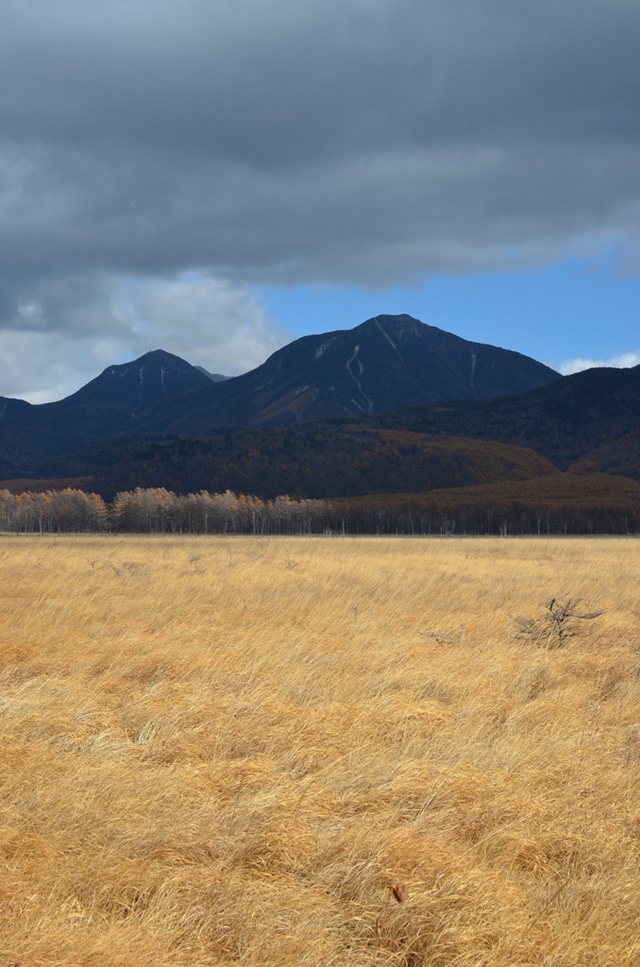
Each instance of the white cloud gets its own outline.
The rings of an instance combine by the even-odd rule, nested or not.
[[[589,369],[602,367],[625,368],[633,367],[640,364],[640,350],[621,354],[607,359],[594,360],[588,358],[578,357],[566,360],[559,364],[556,368],[563,375],[568,375]]]
[[[108,366],[133,359],[152,349],[164,349],[216,373],[235,376],[260,364],[273,352],[290,341],[292,336],[269,315],[249,289],[193,272],[171,279],[119,280],[102,277],[97,284],[79,289],[72,278],[66,287],[60,278],[51,287],[41,286],[38,303],[23,306],[12,327],[0,330],[0,395],[40,403],[60,399],[74,392]],[[68,314],[64,322],[58,320],[60,301],[66,292]]]
[[[0,331],[0,395],[27,400],[32,403],[43,403],[62,398],[79,389],[81,385],[96,375],[104,366],[98,364],[96,358],[96,346],[93,339],[79,339],[51,332],[39,332],[29,329],[22,331],[12,329]]]
[[[163,348],[211,371],[235,376],[261,364],[274,351],[291,341],[292,336],[271,317],[248,290],[225,281],[194,273],[186,273],[173,280],[155,280],[144,284],[130,303],[130,311],[142,333],[136,341],[148,348]]]

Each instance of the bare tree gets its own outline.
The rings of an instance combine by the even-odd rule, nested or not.
[[[559,648],[564,646],[566,638],[576,635],[578,631],[575,622],[594,619],[605,613],[601,610],[593,612],[583,612],[579,606],[582,598],[577,599],[566,596],[562,598],[552,598],[541,617],[537,619],[519,617],[514,619],[520,637],[532,639],[542,644],[548,649]]]

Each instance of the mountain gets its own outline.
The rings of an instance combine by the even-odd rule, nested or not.
[[[221,428],[295,424],[324,417],[349,416],[386,412],[407,404],[481,398],[525,391],[561,379],[553,370],[519,353],[467,341],[405,315],[376,317],[353,329],[303,337],[273,354],[263,365],[244,375],[214,382],[209,375],[174,355],[158,350],[129,363],[110,367],[74,394],[58,402],[33,406],[22,401],[0,399],[0,477],[48,476],[51,459],[83,443],[119,436],[202,435]]]
[[[211,435],[205,438],[144,444],[114,455],[109,464],[102,464],[99,474],[107,492],[114,488],[125,489],[144,476],[153,485],[163,484],[180,491],[213,487],[222,491],[228,488],[270,496],[278,492],[309,496],[350,496],[361,494],[421,491],[487,482],[534,478],[548,472],[535,460],[544,458],[547,467],[574,471],[568,481],[575,489],[584,487],[578,476],[598,471],[640,480],[640,366],[630,369],[597,368],[570,376],[528,393],[491,400],[414,405],[384,414],[300,423],[285,428],[267,427]],[[97,463],[79,464],[76,473],[85,473]]]
[[[139,412],[147,410],[174,396],[180,396],[212,384],[209,378],[179,357],[161,350],[145,353],[133,362],[111,366],[75,393],[60,401],[45,404],[33,405],[20,400],[0,398],[0,474],[5,477],[37,472],[39,466],[49,458],[85,441],[108,436],[121,431]]]
[[[532,359],[515,352],[468,341],[405,315],[380,315],[355,328],[302,337],[272,355],[266,362],[251,372],[205,388],[187,398],[169,400],[131,422],[131,430],[201,435],[226,426],[285,425],[328,417],[353,416],[391,411],[406,404],[484,398],[522,392],[561,379],[555,371]]]
[[[165,487],[177,493],[230,490],[269,498],[285,492],[292,496],[329,498],[330,510],[323,526],[368,532],[451,533],[630,533],[640,525],[640,369],[594,369],[564,378],[525,356],[461,339],[406,316],[378,316],[352,330],[305,337],[276,352],[262,366],[242,376],[214,382],[209,374],[161,350],[122,366],[112,366],[73,395],[56,403],[33,406],[20,400],[0,399],[0,474],[14,491],[75,486],[94,490],[107,498],[138,487]]]
[[[232,490],[270,496],[279,492],[309,496],[350,496],[358,494],[409,493],[498,481],[504,488],[509,481],[539,478],[555,466],[557,471],[571,469],[565,485],[582,498],[593,492],[598,470],[640,481],[640,369],[594,369],[570,376],[528,393],[491,400],[414,405],[384,414],[306,422],[284,427],[257,427],[192,439],[178,438],[161,442],[115,442],[110,458],[105,451],[77,454],[73,474],[99,473],[95,485],[106,495],[138,485],[165,486],[180,492],[199,489]]]
[[[621,474],[640,480],[640,366],[627,369],[601,368],[587,370],[558,380],[545,387],[519,395],[488,401],[460,402],[436,406],[410,406],[373,419],[376,426],[440,436],[454,436],[519,445],[532,448],[563,470],[580,461],[590,461],[594,467],[608,473]]]

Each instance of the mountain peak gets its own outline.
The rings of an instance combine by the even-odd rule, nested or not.
[[[411,337],[424,338],[429,331],[439,332],[436,327],[430,326],[407,314],[401,314],[395,315],[383,314],[371,318],[355,328],[352,332],[372,333],[376,330],[388,339],[393,348],[397,349],[396,342],[403,343]]]
[[[208,378],[196,368],[181,358],[162,349],[157,349],[146,353],[132,361],[107,367],[102,373],[79,390],[56,405],[70,408],[86,404],[99,407],[114,407],[127,412],[129,417],[168,398],[180,395],[209,384]]]
[[[358,328],[374,325],[387,325],[398,330],[405,327],[412,327],[416,329],[423,328],[431,328],[421,321],[404,312],[403,314],[381,314],[371,318],[362,323]]]

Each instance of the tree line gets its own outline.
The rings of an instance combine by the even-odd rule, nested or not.
[[[138,488],[134,490],[120,492],[110,504],[99,495],[72,488],[15,494],[5,490],[0,490],[0,529],[11,532],[36,533],[105,532],[168,534],[186,533],[195,534],[219,533],[262,534],[287,533],[314,533],[323,530],[327,502],[320,500],[292,499],[287,496],[279,496],[271,500],[235,494],[230,491],[220,494],[211,494],[205,491],[195,494],[178,495],[164,488]]]
[[[640,532],[640,501],[632,495],[587,496],[578,494],[560,499],[511,497],[496,495],[473,496],[473,488],[421,494],[374,495],[356,498],[309,499],[280,496],[271,499],[226,493],[175,494],[165,488],[140,488],[119,492],[109,504],[99,495],[72,488],[15,494],[7,490],[0,490],[0,529],[6,532],[41,533],[100,532],[166,534],[371,534],[434,535],[467,534],[471,535],[544,534],[627,534]]]

